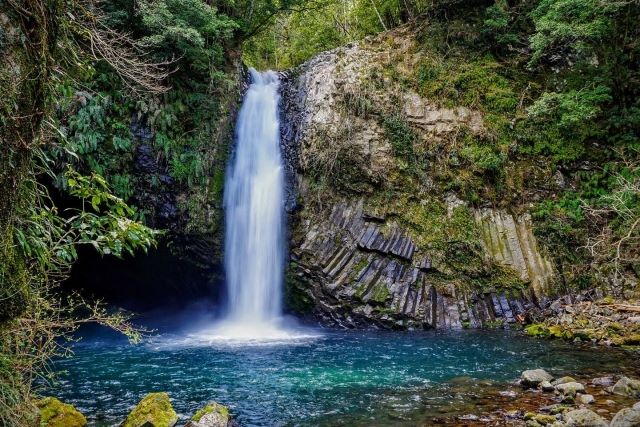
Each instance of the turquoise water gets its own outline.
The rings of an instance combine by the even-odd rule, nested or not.
[[[447,406],[457,401],[463,403],[491,384],[500,386],[518,377],[523,369],[542,367],[559,374],[581,372],[587,373],[619,372],[621,366],[638,370],[637,360],[629,353],[604,351],[562,342],[530,339],[510,331],[405,332],[343,331],[319,330],[319,337],[270,344],[206,343],[179,335],[166,334],[154,337],[143,344],[134,346],[119,338],[91,332],[75,347],[75,358],[57,361],[56,368],[67,371],[51,392],[62,399],[73,403],[86,414],[94,425],[111,425],[119,423],[142,396],[151,391],[168,391],[177,412],[186,418],[210,399],[230,406],[243,425],[400,425],[405,422],[409,425],[437,413],[447,412]]]

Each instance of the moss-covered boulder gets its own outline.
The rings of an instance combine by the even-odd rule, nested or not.
[[[640,398],[640,380],[633,379],[626,377],[621,377],[611,389],[612,393],[625,396]]]
[[[163,392],[149,394],[143,398],[128,416],[121,427],[173,427],[178,420],[177,415],[170,402],[168,394]]]
[[[204,407],[197,411],[187,424],[186,427],[227,427],[233,422],[230,413],[229,408],[216,402],[210,402]]]
[[[66,404],[53,397],[47,397],[37,402],[37,407],[39,411],[40,427],[83,427],[87,425],[87,421],[84,415],[77,410],[70,404]]]
[[[585,409],[576,409],[563,414],[564,425],[570,427],[608,427],[609,423],[599,415],[591,410]]]

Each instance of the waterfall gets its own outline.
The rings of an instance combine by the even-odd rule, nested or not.
[[[284,170],[280,147],[280,132],[278,115],[279,93],[279,76],[271,71],[261,73],[251,69],[251,83],[245,96],[236,125],[236,147],[232,162],[227,171],[225,186],[224,204],[226,212],[225,261],[227,285],[226,317],[225,324],[237,335],[260,336],[274,329],[281,316],[281,306],[285,247],[284,242]]]

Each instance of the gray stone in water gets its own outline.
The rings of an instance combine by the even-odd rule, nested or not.
[[[563,415],[564,425],[568,427],[608,427],[608,422],[599,415],[591,410],[585,409],[578,409],[567,412]]]
[[[626,377],[622,377],[610,390],[612,393],[625,396],[640,398],[640,381]]]
[[[576,399],[577,403],[586,405],[591,404],[595,401],[595,399],[593,395],[587,394],[580,394]]]
[[[557,390],[564,396],[574,396],[579,393],[584,393],[585,389],[583,384],[576,382],[567,382],[569,383],[560,384],[556,386],[556,390]]]
[[[551,392],[555,390],[555,388],[550,381],[544,381],[539,384],[539,387],[542,391],[547,392]]]
[[[576,382],[576,380],[572,377],[568,376],[564,376],[551,382],[552,385],[555,386],[572,382]]]
[[[506,397],[513,398],[517,397],[517,393],[514,391],[508,390],[504,390],[506,391],[501,391],[498,393],[502,396]]]
[[[540,384],[545,381],[549,382],[553,380],[553,376],[544,370],[542,369],[536,369],[532,370],[528,370],[524,371],[521,375],[521,385],[529,388],[536,387]]]
[[[613,377],[609,376],[604,376],[606,377],[600,377],[592,379],[591,382],[593,385],[602,386],[610,386],[614,384],[615,382]]]
[[[225,406],[221,405],[213,401],[208,403],[205,407],[197,411],[185,427],[229,427],[235,425],[234,421],[229,414],[229,409]]]
[[[609,427],[636,427],[640,426],[640,409],[626,408],[619,411],[614,417]]]

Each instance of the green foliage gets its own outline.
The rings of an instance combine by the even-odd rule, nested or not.
[[[494,47],[502,49],[507,49],[519,43],[519,36],[511,29],[511,20],[509,14],[508,5],[506,1],[501,0],[496,2],[496,4],[487,8],[485,14],[482,30],[482,34]]]
[[[389,117],[383,117],[382,122],[383,128],[391,144],[395,156],[405,161],[411,169],[415,166],[414,143],[418,140],[414,130],[409,126],[403,118],[396,116],[391,116]]]
[[[594,46],[604,42],[615,30],[615,15],[622,12],[634,2],[630,1],[571,0],[542,0],[532,14],[536,29],[536,33],[531,36],[531,46],[533,51],[530,63],[535,63],[545,56],[558,55],[568,55],[566,49],[570,49],[574,53],[585,55],[592,54]]]
[[[232,37],[234,32],[238,28],[238,24],[226,15],[218,13],[216,8],[200,0],[152,0],[139,3],[139,12],[144,28],[149,33],[140,40],[162,58],[170,58],[177,54],[197,72],[207,72],[211,64],[220,64],[224,59],[223,43]]]

